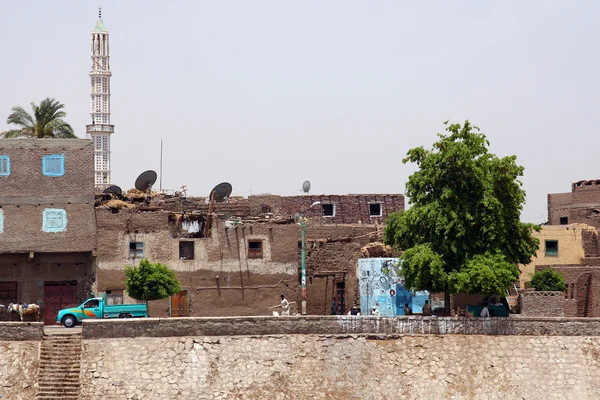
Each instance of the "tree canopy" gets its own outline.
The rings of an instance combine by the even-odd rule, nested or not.
[[[536,291],[566,291],[566,285],[564,277],[554,270],[550,268],[545,268],[540,271],[536,271],[533,275],[531,281],[531,286],[534,287]]]
[[[26,110],[19,106],[12,107],[12,112],[7,119],[7,124],[11,125],[15,125],[19,128],[2,132],[0,136],[7,138],[25,137],[38,138],[50,137],[51,138],[76,138],[72,127],[63,120],[66,114],[63,110],[65,106],[52,98],[45,98],[38,107],[33,101],[31,104],[33,114],[29,114]]]
[[[126,266],[125,269],[127,290],[129,295],[134,299],[147,301],[164,299],[181,291],[182,289],[174,271],[170,270],[166,265],[159,263],[151,263],[146,259],[142,259],[138,267],[132,266]]]
[[[445,123],[447,134],[438,134],[439,138],[430,151],[422,147],[410,149],[402,163],[415,163],[419,169],[409,177],[406,187],[411,206],[407,211],[390,214],[384,233],[384,242],[404,251],[401,266],[406,285],[414,290],[445,291],[449,300],[449,293],[502,294],[519,276],[518,263],[528,264],[538,248],[540,242],[532,236],[532,229],[540,229],[533,225],[520,222],[520,215],[525,199],[525,192],[519,179],[523,174],[524,168],[516,164],[516,156],[498,157],[488,151],[489,142],[480,130],[466,121],[463,125]]]

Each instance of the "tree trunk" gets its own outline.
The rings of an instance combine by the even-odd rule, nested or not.
[[[146,300],[145,304],[146,302],[147,312],[147,317],[150,317],[148,304],[148,300]]]
[[[451,311],[449,286],[447,282],[446,284],[444,294],[444,312],[445,316],[450,316],[450,311]]]

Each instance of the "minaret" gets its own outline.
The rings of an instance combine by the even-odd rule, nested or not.
[[[110,168],[110,137],[114,130],[114,126],[110,124],[110,79],[111,75],[109,61],[109,35],[104,26],[101,13],[101,7],[98,7],[99,14],[95,29],[92,33],[91,54],[91,69],[89,75],[91,79],[91,115],[92,123],[86,126],[87,135],[94,143],[94,154],[95,186],[99,189],[103,189],[111,183]]]

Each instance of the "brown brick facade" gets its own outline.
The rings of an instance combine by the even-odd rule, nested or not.
[[[600,180],[588,180],[576,182],[572,184],[570,193],[564,193],[548,194],[548,224],[553,225],[557,225],[567,223],[583,223],[600,228],[600,198]]]
[[[528,316],[538,316],[559,317],[563,317],[565,312],[564,308],[565,298],[565,293],[560,292],[533,291],[531,290],[520,293],[520,305],[521,315]]]

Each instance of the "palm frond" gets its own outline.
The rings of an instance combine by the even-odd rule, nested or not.
[[[11,130],[5,131],[0,133],[0,136],[4,138],[8,138],[27,137],[32,137],[33,135],[32,131],[28,131],[25,129],[18,129],[16,130]]]
[[[7,124],[13,124],[18,125],[24,127],[31,127],[35,125],[34,119],[29,113],[19,106],[12,107],[12,113],[8,116],[7,120]]]

